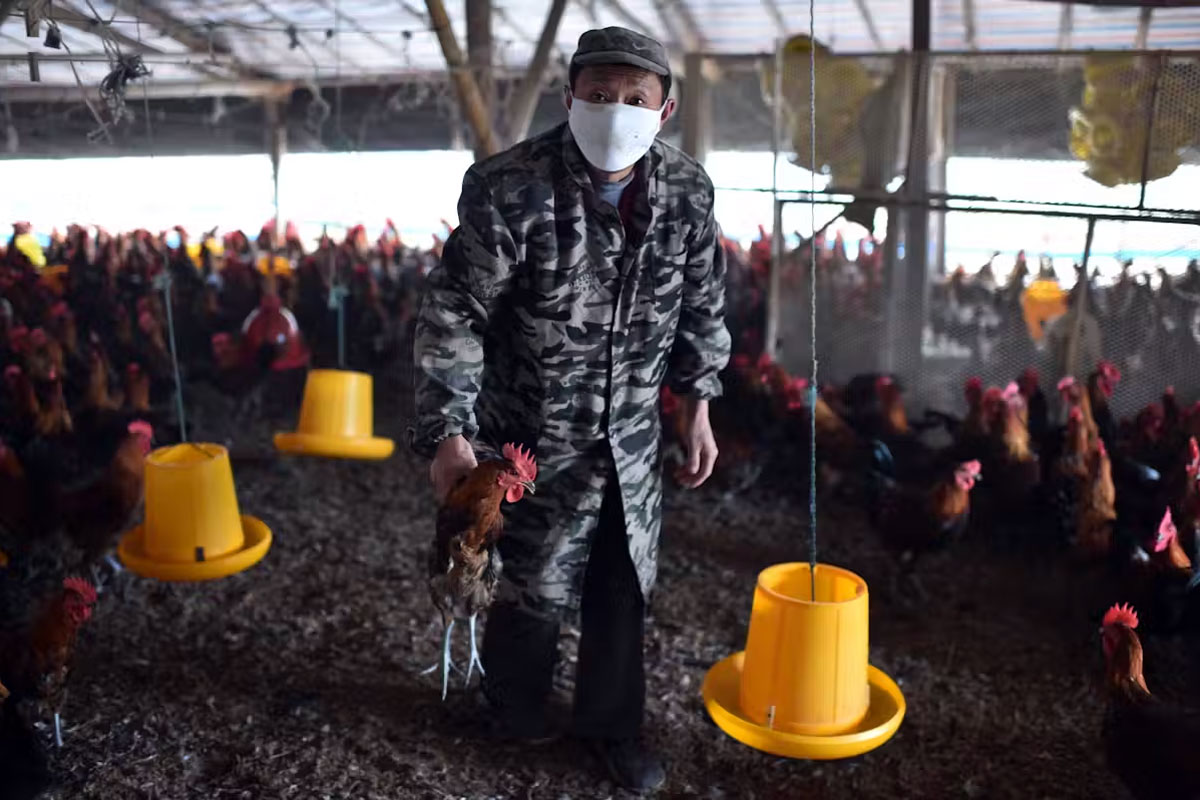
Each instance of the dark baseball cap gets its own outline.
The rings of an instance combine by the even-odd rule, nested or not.
[[[616,26],[586,31],[579,39],[576,51],[572,58],[572,66],[624,64],[647,70],[661,76],[671,76],[666,49],[662,44],[654,39],[631,30]]]

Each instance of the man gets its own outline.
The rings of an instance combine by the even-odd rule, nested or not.
[[[676,475],[685,486],[697,487],[710,475],[717,453],[708,418],[708,401],[720,393],[718,373],[728,361],[729,337],[724,324],[724,258],[713,213],[713,188],[700,164],[654,138],[675,107],[666,52],[660,43],[632,31],[610,28],[584,33],[571,63],[565,98],[569,122],[468,169],[459,205],[460,225],[446,242],[441,265],[432,271],[416,331],[417,419],[412,433],[414,449],[433,458],[431,477],[438,498],[477,463],[469,439],[523,443],[538,457],[538,494],[506,508],[502,580],[483,638],[484,690],[502,733],[536,740],[553,732],[547,714],[561,621],[580,619],[581,632],[572,729],[591,741],[616,782],[633,790],[657,787],[665,779],[661,763],[639,738],[645,695],[642,642],[646,598],[655,580],[661,505],[659,397],[664,380],[685,399],[687,462]]]

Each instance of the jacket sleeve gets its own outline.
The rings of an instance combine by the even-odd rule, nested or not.
[[[516,250],[510,230],[496,206],[487,179],[472,168],[465,174],[458,209],[460,223],[444,245],[441,263],[429,273],[425,294],[417,318],[414,341],[415,393],[415,422],[409,433],[413,450],[431,458],[442,440],[458,433],[472,439],[478,432],[474,408],[483,372],[484,342],[491,314],[510,283]]]
[[[712,194],[709,188],[708,212],[689,250],[685,273],[680,319],[667,373],[667,382],[672,391],[681,395],[690,394],[700,399],[712,399],[722,394],[719,372],[728,364],[731,345],[730,335],[725,324],[725,298],[726,260],[712,206]]]

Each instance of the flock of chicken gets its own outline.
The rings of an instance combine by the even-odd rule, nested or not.
[[[47,714],[53,714],[55,738],[62,744],[60,718],[76,632],[88,619],[108,572],[121,569],[110,553],[142,503],[144,459],[154,439],[177,442],[179,425],[172,402],[175,350],[183,379],[194,389],[209,385],[239,412],[258,409],[274,387],[293,385],[311,363],[335,365],[341,352],[347,365],[367,369],[393,362],[409,332],[423,275],[439,254],[403,246],[392,225],[373,246],[358,226],[340,244],[326,238],[308,254],[290,226],[282,238],[268,224],[254,243],[238,231],[218,243],[210,232],[195,247],[182,229],[156,237],[145,230],[117,236],[73,226],[44,252],[31,250],[28,225],[17,225],[9,248],[0,249],[0,367],[5,375],[0,397],[0,787],[21,798],[46,782],[46,764],[36,727]],[[345,327],[341,343],[337,326],[339,303]]]
[[[926,595],[914,570],[918,557],[974,532],[1002,546],[1061,552],[1084,568],[1090,564],[1110,581],[1113,592],[1134,605],[1112,609],[1103,620],[1110,707],[1105,733],[1112,768],[1139,797],[1183,797],[1200,785],[1200,762],[1187,745],[1200,735],[1200,713],[1177,709],[1148,694],[1142,674],[1142,653],[1134,627],[1160,634],[1200,630],[1200,548],[1200,402],[1182,408],[1172,386],[1131,420],[1116,422],[1108,406],[1122,376],[1110,362],[1100,362],[1084,383],[1068,376],[1056,384],[1063,420],[1056,424],[1033,367],[1005,387],[986,387],[975,377],[964,386],[966,413],[960,417],[933,410],[910,422],[896,377],[884,374],[859,375],[841,387],[827,386],[817,393],[765,357],[756,363],[741,355],[723,375],[728,403],[713,404],[712,423],[721,455],[715,480],[729,491],[740,491],[789,463],[808,464],[810,424],[815,424],[819,492],[856,497],[900,567],[895,574],[921,599]],[[664,389],[662,407],[669,439],[681,436],[678,399]],[[951,438],[946,446],[932,447],[925,440],[935,430]],[[807,485],[808,475],[791,474],[792,489]]]
[[[45,781],[45,762],[35,728],[44,711],[53,714],[56,736],[76,633],[92,613],[112,547],[142,502],[142,463],[154,437],[174,442],[179,424],[170,404],[176,362],[190,386],[210,384],[240,409],[259,408],[264,388],[302,373],[312,363],[370,369],[392,363],[408,343],[425,273],[440,254],[404,246],[392,226],[373,244],[359,226],[340,244],[326,238],[309,254],[290,228],[280,237],[269,223],[254,241],[236,231],[219,246],[211,232],[193,246],[184,230],[156,236],[144,231],[119,236],[73,227],[53,240],[42,269],[19,247],[0,251],[0,361],[5,385],[0,397],[0,779],[13,787]],[[1102,361],[1083,384],[1069,377],[1057,383],[1058,404],[1049,402],[1032,367],[1007,386],[987,388],[976,378],[964,386],[965,415],[929,411],[910,421],[897,376],[867,373],[817,391],[767,358],[754,359],[761,281],[769,254],[761,241],[747,254],[724,244],[741,268],[731,271],[730,322],[741,350],[722,376],[726,397],[710,409],[721,455],[713,483],[726,497],[772,479],[790,493],[806,490],[808,477],[786,469],[808,463],[810,425],[815,425],[819,492],[859,499],[886,546],[896,554],[905,597],[925,595],[916,567],[921,556],[975,530],[1007,546],[1063,550],[1076,560],[1106,565],[1120,595],[1138,607],[1113,609],[1103,620],[1112,712],[1106,736],[1134,744],[1113,749],[1114,768],[1140,796],[1167,796],[1177,786],[1194,785],[1196,767],[1137,731],[1196,731],[1196,718],[1159,702],[1146,692],[1135,630],[1176,631],[1200,626],[1200,580],[1192,565],[1200,555],[1200,404],[1184,409],[1170,388],[1132,420],[1118,424],[1108,407],[1121,373]],[[495,579],[492,558],[502,500],[516,502],[537,476],[533,459],[515,450],[487,463],[458,492],[487,500],[484,518],[456,518],[454,497],[440,509],[430,591],[446,622],[446,645],[454,618],[471,621],[489,602]],[[864,282],[846,290],[868,305],[869,288],[881,286],[877,247],[859,254]],[[680,402],[664,388],[661,404],[668,449],[680,449]],[[932,432],[950,440],[944,447],[927,444]],[[440,667],[448,673],[448,646]]]

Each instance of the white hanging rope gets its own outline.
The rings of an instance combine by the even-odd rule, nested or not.
[[[816,228],[816,110],[815,93],[816,89],[815,58],[815,0],[809,0],[810,108],[810,190],[809,198],[811,234],[810,243],[810,324],[811,370],[809,391],[810,429],[809,520],[810,524],[809,541],[810,579],[811,600],[816,601],[815,580],[815,571],[817,563],[817,481],[816,406],[818,395],[817,319],[816,273],[817,269]]]

